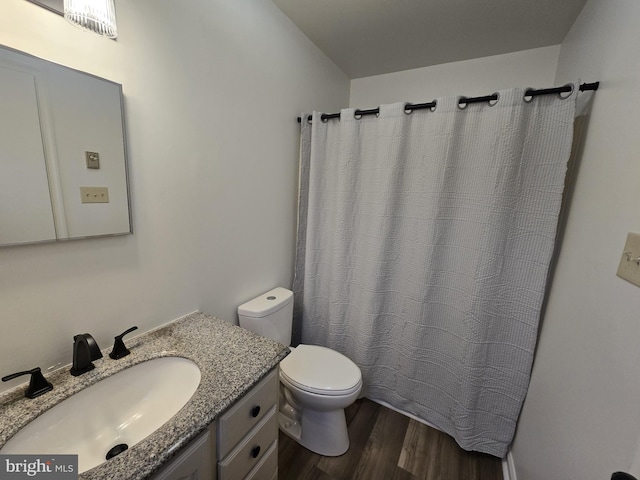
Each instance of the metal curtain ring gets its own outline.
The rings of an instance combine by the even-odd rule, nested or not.
[[[571,97],[574,91],[574,84],[570,83],[567,84],[562,87],[570,87],[570,88],[569,92],[565,92],[564,96],[562,92],[559,92],[559,98],[564,99]]]
[[[524,93],[523,98],[523,100],[525,103],[529,103],[533,101],[534,97],[534,96],[529,93],[530,91],[535,90],[532,88],[527,88]]]
[[[327,123],[329,119],[328,118],[326,115],[327,114],[322,113],[320,119],[321,117],[321,122],[323,123]]]
[[[495,92],[490,96],[496,96],[496,99],[494,100],[490,100],[488,101],[488,105],[491,107],[495,106],[499,101],[500,100],[500,96],[499,92]]]
[[[404,113],[408,115],[412,114],[413,113],[413,109],[409,107],[411,104],[407,102],[406,101],[404,108]]]
[[[466,99],[469,97],[460,96],[457,101],[457,105],[459,109],[464,110],[467,106]]]

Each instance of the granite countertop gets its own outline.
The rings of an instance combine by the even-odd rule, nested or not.
[[[147,478],[249,390],[288,354],[288,347],[201,312],[196,312],[148,332],[125,341],[132,354],[119,360],[113,360],[107,356],[111,348],[103,350],[103,358],[94,362],[96,369],[74,378],[65,368],[45,376],[54,386],[53,390],[35,399],[24,399],[25,386],[16,387],[0,396],[0,449],[21,428],[36,417],[73,394],[107,377],[136,364],[159,357],[178,356],[193,360],[201,370],[201,382],[195,393],[184,407],[164,425],[146,438],[123,453],[80,475],[83,480],[104,480],[118,478],[133,480]]]

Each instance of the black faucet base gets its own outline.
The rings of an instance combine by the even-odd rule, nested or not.
[[[88,372],[94,369],[96,365],[91,364],[90,365],[86,367],[81,369],[71,368],[69,373],[73,376],[78,376]]]
[[[52,384],[51,384],[47,382],[48,384],[49,385],[45,386],[38,390],[32,391],[32,392],[28,390],[27,391],[25,395],[28,398],[33,399],[42,395],[52,390],[53,388]]]

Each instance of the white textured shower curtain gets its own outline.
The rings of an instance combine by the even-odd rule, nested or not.
[[[436,110],[418,110],[406,115],[403,103],[381,106],[379,116],[354,117],[354,109],[343,109],[340,120],[322,121],[316,112],[311,125],[302,120],[300,203],[295,281],[297,332],[303,343],[324,345],[343,353],[359,365],[363,374],[363,394],[420,417],[453,436],[462,448],[504,457],[511,442],[529,380],[549,265],[552,257],[566,171],[572,140],[576,92],[563,100],[557,95],[536,96],[529,102],[523,101],[524,89],[501,90],[497,104],[470,104],[460,110],[456,97],[438,98]]]

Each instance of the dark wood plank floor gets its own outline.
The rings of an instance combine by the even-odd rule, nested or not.
[[[367,399],[360,399],[346,410],[346,414],[350,438],[350,449],[344,455],[337,457],[322,457],[302,447],[280,431],[279,438],[279,480],[285,480],[443,480],[503,480],[500,459],[491,456],[462,450],[451,437],[423,424]]]

